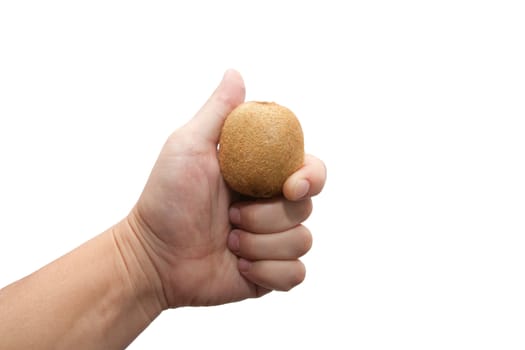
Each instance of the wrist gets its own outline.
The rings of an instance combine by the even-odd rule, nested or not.
[[[146,240],[142,236],[137,218],[133,212],[112,228],[111,231],[116,247],[116,252],[121,263],[120,268],[124,277],[128,281],[129,291],[133,297],[149,319],[151,321],[159,315],[162,311],[168,307],[160,276],[151,258],[152,252]]]

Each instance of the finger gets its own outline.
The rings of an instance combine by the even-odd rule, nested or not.
[[[226,71],[221,82],[208,100],[201,108],[197,114],[191,119],[187,126],[191,128],[196,134],[200,134],[206,139],[213,143],[217,143],[219,139],[221,129],[225,119],[233,109],[243,102],[245,97],[245,87],[244,82],[239,72],[231,69]]]
[[[305,155],[304,165],[287,179],[283,187],[283,193],[286,198],[293,201],[299,200],[319,194],[324,186],[326,180],[327,172],[325,164],[319,159],[311,155]]]
[[[308,198],[304,200],[295,202],[289,201],[283,198],[277,198],[275,199],[254,201],[250,202],[238,202],[232,205],[229,213],[231,223],[237,227],[249,232],[258,233],[274,233],[286,231],[296,226],[307,219],[312,211],[312,201]]]
[[[288,260],[284,261],[274,260],[249,261],[241,258],[238,264],[239,270],[243,275],[246,278],[253,283],[266,289],[281,291],[288,291],[299,284],[305,279],[306,271],[304,264],[298,260]]]
[[[258,298],[259,297],[263,296],[273,291],[270,289],[265,288],[256,284],[255,285],[255,293],[254,297]]]
[[[312,236],[309,230],[303,225],[299,225],[294,228],[285,232],[269,234],[256,234],[237,229],[232,230],[228,238],[228,246],[230,250],[239,256],[249,260],[291,260],[299,258],[308,252],[312,245]]]

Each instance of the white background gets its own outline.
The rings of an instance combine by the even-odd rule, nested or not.
[[[306,281],[289,293],[275,293],[261,299],[217,307],[171,310],[161,315],[129,348],[134,349],[220,348],[241,349],[327,348],[334,349],[525,349],[525,12],[519,1],[266,1],[258,3],[250,1],[106,1],[1,1],[0,8],[0,283],[2,287],[44,265],[109,227],[127,214],[140,193],[161,146],[170,132],[188,120],[206,99],[228,67],[237,68],[245,77],[248,100],[272,100],[292,108],[303,124],[307,151],[325,160],[330,174],[324,193],[314,200],[315,210],[307,224],[314,233],[314,247],[304,260],[309,270]]]

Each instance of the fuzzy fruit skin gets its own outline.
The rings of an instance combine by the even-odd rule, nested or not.
[[[283,185],[287,178],[304,164],[304,139],[301,126],[296,116],[287,108],[272,102],[257,102],[253,101],[241,104],[230,113],[226,119],[221,132],[218,155],[220,168],[224,179],[231,189],[244,195],[259,198],[268,198],[281,194]]]

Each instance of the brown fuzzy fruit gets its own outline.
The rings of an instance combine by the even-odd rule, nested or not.
[[[304,143],[302,130],[299,122],[295,115],[287,108],[271,102],[247,102],[240,105],[231,112],[226,119],[221,132],[218,156],[222,174],[227,184],[234,190],[242,194],[254,197],[265,198],[275,196],[281,193],[284,181],[304,164]]]

